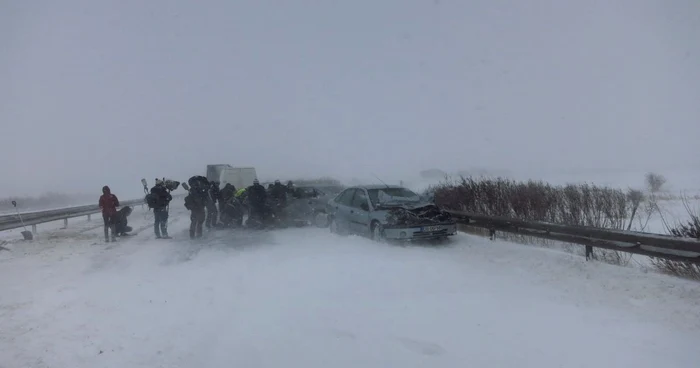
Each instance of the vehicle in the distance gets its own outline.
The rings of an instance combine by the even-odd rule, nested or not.
[[[245,188],[253,185],[253,181],[258,177],[254,167],[233,167],[227,164],[215,164],[213,165],[207,165],[206,178],[210,181],[214,181],[219,182],[221,188],[230,183],[238,189]]]
[[[401,186],[379,185],[355,186],[346,189],[329,201],[326,206],[329,220],[329,225],[331,232],[341,234],[354,234],[368,236],[375,240],[414,240],[446,238],[457,233],[456,223],[448,212],[443,211],[433,203],[429,202],[410,190]]]
[[[295,188],[294,193],[289,195],[287,201],[287,213],[294,218],[304,221],[308,224],[312,224],[318,227],[328,227],[328,218],[326,212],[326,204],[333,196],[314,186],[299,186]]]

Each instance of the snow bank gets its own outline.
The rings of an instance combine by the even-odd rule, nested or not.
[[[0,362],[9,366],[120,367],[454,367],[467,366],[490,367],[696,367],[700,354],[695,343],[700,340],[700,284],[655,274],[593,262],[561,252],[488,240],[461,234],[447,247],[381,245],[357,237],[337,237],[317,229],[297,229],[266,233],[216,232],[197,242],[187,239],[187,213],[176,211],[171,229],[172,241],[153,240],[149,231],[117,244],[81,243],[76,247],[0,261],[5,277],[0,280]]]

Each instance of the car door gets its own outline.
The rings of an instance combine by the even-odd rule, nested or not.
[[[351,188],[346,190],[342,193],[333,201],[331,211],[333,217],[340,228],[347,231],[352,231],[350,224],[351,206],[354,194],[356,190],[355,188]]]
[[[355,193],[352,200],[349,211],[350,227],[353,233],[363,235],[367,235],[369,232],[370,218],[368,196],[365,190],[361,188],[358,188]]]

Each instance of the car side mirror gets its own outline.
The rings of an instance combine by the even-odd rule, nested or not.
[[[361,204],[360,207],[363,211],[369,211],[369,207],[367,203],[365,202]]]

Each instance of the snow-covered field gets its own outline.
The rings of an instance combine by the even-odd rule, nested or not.
[[[171,214],[171,241],[155,240],[149,228],[114,245],[101,243],[101,229],[41,238],[30,244],[20,241],[6,244],[10,251],[0,251],[0,318],[0,367],[470,367],[696,367],[700,356],[700,283],[594,262],[564,252],[506,243],[460,234],[447,246],[390,246],[355,237],[338,237],[318,229],[297,229],[260,233],[218,231],[194,242],[187,239],[188,214],[176,207]],[[130,220],[148,227],[148,221],[135,213]]]

